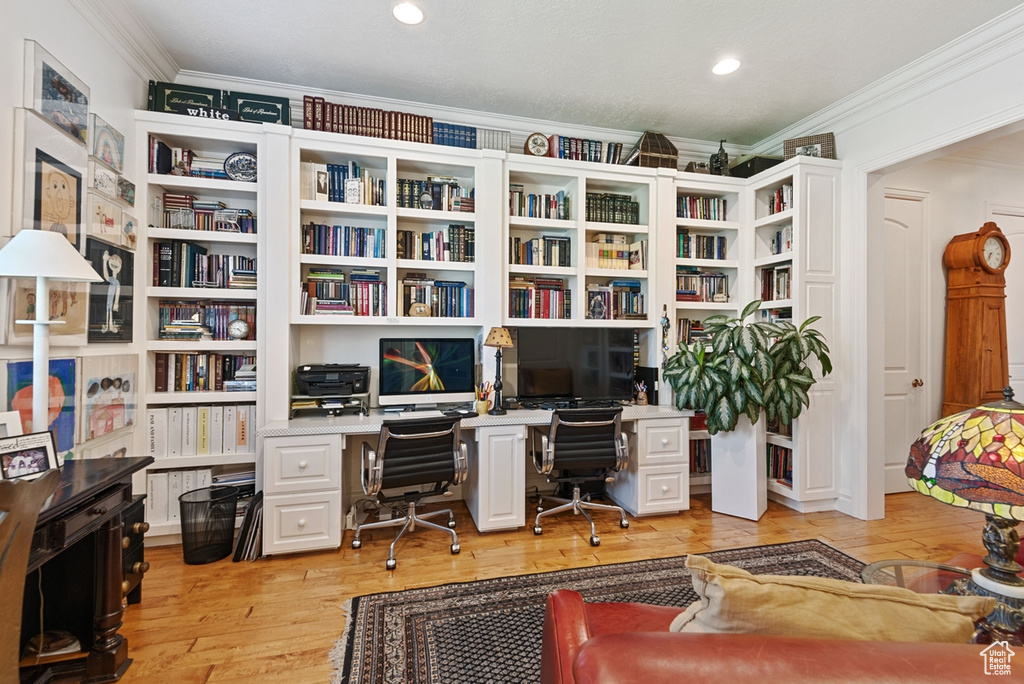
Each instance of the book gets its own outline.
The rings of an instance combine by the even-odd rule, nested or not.
[[[240,119],[244,121],[272,123],[286,125],[290,125],[290,103],[288,98],[231,91],[228,95],[226,107],[237,111]]]
[[[181,471],[177,470],[172,470],[167,472],[167,482],[168,522],[176,522],[180,520],[180,502],[179,498],[183,491],[183,480]]]
[[[182,455],[182,407],[171,407],[167,409],[168,411],[167,450],[166,455],[170,457],[178,457]]]
[[[147,412],[147,432],[146,436],[147,446],[147,455],[158,458],[167,456],[168,440],[168,408],[149,408]]]
[[[228,454],[236,453],[237,425],[237,410],[235,405],[224,405],[223,410],[223,453]]]
[[[152,111],[174,113],[181,113],[181,108],[189,105],[213,108],[219,108],[223,107],[224,95],[223,91],[204,87],[150,80],[149,85],[148,109]]]
[[[168,473],[164,471],[150,471],[147,475],[146,519],[150,524],[168,522]]]
[[[197,455],[198,439],[198,408],[194,406],[187,406],[181,408],[182,419],[181,456],[193,456]]]

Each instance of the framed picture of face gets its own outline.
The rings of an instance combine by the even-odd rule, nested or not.
[[[33,479],[40,476],[49,470],[59,468],[53,437],[50,432],[38,432],[29,434],[0,439],[0,474],[4,480],[23,479]]]
[[[84,145],[88,139],[90,89],[78,78],[39,44],[31,40],[25,40],[25,106],[39,113],[42,117],[78,143]]]

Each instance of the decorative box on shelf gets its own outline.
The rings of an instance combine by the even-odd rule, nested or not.
[[[661,133],[646,131],[642,135],[626,157],[625,165],[630,165],[653,168],[663,167],[676,169],[678,165],[678,152],[676,147]]]
[[[783,157],[774,155],[745,155],[736,159],[730,166],[730,175],[734,177],[743,178],[749,178],[754,175],[770,168],[783,161]]]

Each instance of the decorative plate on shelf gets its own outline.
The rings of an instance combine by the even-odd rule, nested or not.
[[[257,159],[254,154],[247,152],[236,152],[227,157],[224,163],[225,174],[232,180],[246,182],[255,182],[257,177]]]

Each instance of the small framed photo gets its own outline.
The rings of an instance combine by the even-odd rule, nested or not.
[[[133,183],[123,176],[118,175],[116,179],[117,197],[122,201],[131,206],[134,206],[136,189],[135,184]]]
[[[784,159],[789,159],[795,156],[807,156],[831,159],[835,159],[835,142],[833,133],[816,135],[786,140],[784,142]]]
[[[120,246],[122,229],[121,220],[121,209],[113,200],[105,198],[93,192],[88,192],[88,205],[87,234],[102,239]]]
[[[89,177],[88,178],[88,189],[97,191],[107,197],[114,198],[118,196],[118,175],[96,161],[90,160],[88,164]]]
[[[0,439],[0,472],[3,480],[26,479],[34,479],[49,470],[59,468],[53,437],[51,432],[37,432],[31,434],[9,437]]]
[[[125,146],[125,137],[96,114],[90,114],[90,130],[89,135],[91,155],[105,164],[118,173],[123,172],[123,166]]]
[[[0,412],[0,438],[17,436],[22,434],[21,416],[19,411],[7,411],[5,412]]]
[[[33,40],[25,40],[25,107],[37,112],[44,118],[79,143],[85,145],[88,140],[89,110],[90,91],[87,85]]]

